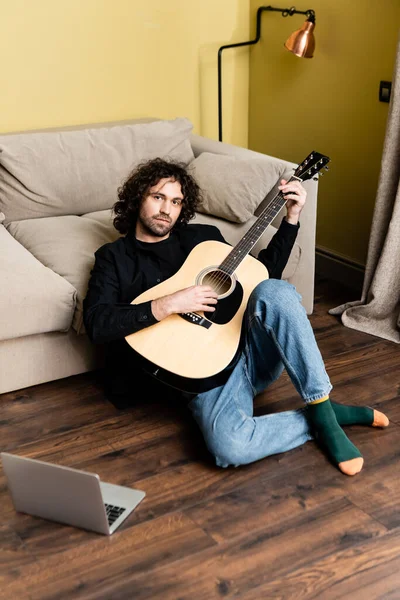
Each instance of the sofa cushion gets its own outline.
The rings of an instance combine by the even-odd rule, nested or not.
[[[3,293],[0,294],[0,340],[6,340],[19,337],[49,332],[66,331],[70,328],[75,308],[76,291],[70,283],[45,266],[11,236],[4,226],[0,225],[0,245],[2,250],[0,254],[0,274]]]
[[[111,208],[117,199],[117,190],[132,169],[145,160],[159,156],[172,158],[188,164],[194,157],[190,142],[192,124],[186,117],[172,120],[160,120],[148,123],[84,129],[80,130],[0,135],[0,209],[5,215],[5,224],[18,220],[61,215],[78,215],[88,212]]]
[[[197,213],[194,222],[213,225],[219,228],[226,242],[234,246],[238,243],[257,219],[256,217],[252,217],[246,224],[235,224],[231,222],[205,214]],[[287,264],[282,274],[282,279],[289,280],[293,276],[297,268],[301,254],[301,249],[297,241],[293,247]],[[266,247],[277,230],[273,225],[269,225],[264,233],[260,238],[253,248],[250,254],[256,258],[260,251]]]
[[[72,324],[73,328],[79,333],[84,333],[82,309],[91,269],[94,263],[94,253],[101,246],[116,239],[120,235],[111,225],[106,225],[95,220],[71,215],[72,216],[52,217],[14,222],[8,225],[8,231],[42,263],[62,277],[74,287],[77,293],[76,300],[76,308]]]
[[[113,219],[115,215],[112,209],[106,209],[106,210],[90,212],[82,215],[83,218],[87,218],[92,219],[99,222],[108,227],[113,227]]]
[[[286,170],[286,166],[283,162],[258,159],[244,159],[233,156],[203,152],[190,163],[190,170],[203,191],[203,200],[198,210],[202,213],[214,215],[236,223],[245,223],[253,216],[256,209]]]
[[[237,244],[257,219],[253,215],[246,224],[238,224],[219,218],[201,213],[196,213],[195,218],[192,222],[197,223],[211,224],[219,228],[226,241],[233,246]],[[295,274],[301,255],[301,248],[297,241],[294,245],[287,264],[283,272],[283,279],[289,280]],[[272,225],[269,225],[252,250],[251,255],[257,257],[260,251],[266,247],[278,229]],[[105,210],[82,215],[83,218],[89,218],[97,221],[108,227],[112,227],[113,210]],[[281,213],[280,220],[284,217]]]

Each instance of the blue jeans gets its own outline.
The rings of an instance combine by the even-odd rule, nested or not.
[[[237,466],[250,463],[271,455],[284,452],[299,446],[313,438],[305,406],[298,409],[253,417],[253,398],[279,377],[285,368],[301,398],[307,403],[327,396],[332,388],[310,323],[295,287],[283,280],[269,279],[257,285],[250,296],[243,322],[243,348],[239,360],[224,385],[197,395],[189,402],[189,407],[203,434],[206,445],[220,467]]]

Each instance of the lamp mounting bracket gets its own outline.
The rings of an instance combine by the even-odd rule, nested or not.
[[[314,10],[310,9],[303,11],[298,10],[293,6],[289,8],[277,8],[270,6],[265,6],[259,7],[260,12],[267,11],[272,11],[281,12],[283,17],[292,16],[295,14],[301,14],[305,15],[313,22],[315,22],[315,14]]]
[[[222,51],[228,48],[240,47],[248,45],[254,45],[260,40],[261,34],[261,16],[264,11],[269,11],[280,12],[283,17],[292,16],[295,14],[302,14],[307,16],[307,20],[315,24],[315,14],[314,10],[310,9],[303,11],[298,10],[293,6],[289,8],[278,8],[270,6],[260,6],[257,10],[256,32],[256,36],[253,40],[225,45],[221,46],[218,51],[218,112],[219,134],[219,141],[222,141],[222,79],[221,75],[222,69]]]

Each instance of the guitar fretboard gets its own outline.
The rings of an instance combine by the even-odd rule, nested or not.
[[[261,213],[257,219],[237,245],[233,248],[224,261],[220,264],[219,268],[228,275],[232,275],[263,234],[268,226],[285,205],[286,201],[282,193],[283,192],[279,192]],[[292,176],[288,181],[301,180],[299,177]]]

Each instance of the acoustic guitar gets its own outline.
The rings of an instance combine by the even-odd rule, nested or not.
[[[224,371],[234,358],[239,346],[243,316],[250,294],[257,284],[269,277],[266,267],[258,260],[249,254],[268,226],[287,202],[280,191],[268,204],[236,246],[217,241],[205,241],[197,245],[189,254],[183,265],[175,275],[137,296],[131,304],[137,304],[170,294],[193,285],[209,285],[218,293],[218,301],[215,312],[192,312],[172,315],[142,330],[129,335],[125,339],[141,359],[143,368],[149,373],[165,383],[183,391],[194,393],[204,392],[216,386]],[[331,159],[313,150],[295,170],[289,181],[297,180],[304,181],[314,177]]]

